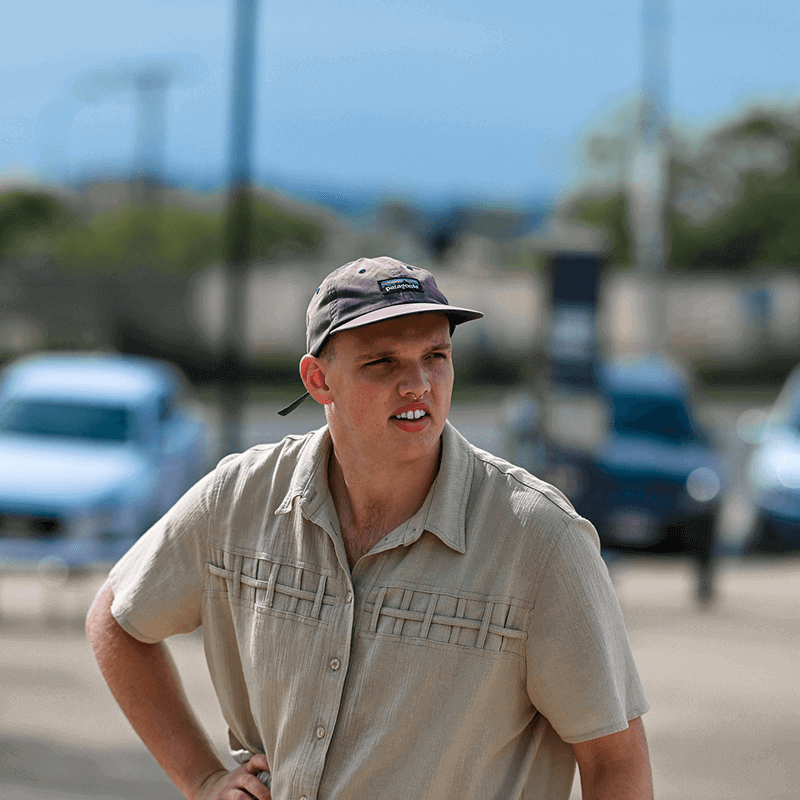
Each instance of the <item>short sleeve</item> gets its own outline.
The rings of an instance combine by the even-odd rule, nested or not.
[[[536,596],[528,630],[527,651],[527,685],[531,702],[548,720],[564,741],[574,743],[624,730],[630,721],[649,709],[634,661],[618,600],[600,553],[597,532],[588,520],[578,517],[569,519],[554,541]]]
[[[110,579],[114,595],[112,613],[120,625],[135,638],[148,643],[160,641],[174,634],[191,632],[201,624],[201,604],[207,560],[207,545],[215,475],[214,471],[196,484],[157,522],[142,536],[111,570]]]

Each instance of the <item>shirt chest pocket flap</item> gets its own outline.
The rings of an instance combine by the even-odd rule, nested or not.
[[[410,642],[440,644],[486,652],[522,654],[526,637],[522,620],[527,614],[524,608],[508,600],[475,596],[465,596],[445,591],[440,592],[388,586],[376,586],[370,593],[364,605],[364,613],[360,630],[368,634],[401,638]]]
[[[251,608],[256,613],[261,612],[286,617],[312,624],[325,624],[336,598],[332,591],[334,583],[325,572],[305,565],[284,563],[264,557],[249,556],[217,548],[212,554],[212,561],[207,564],[214,592],[226,594],[230,603]]]

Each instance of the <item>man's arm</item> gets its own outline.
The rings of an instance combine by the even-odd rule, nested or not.
[[[87,633],[102,673],[113,694],[135,730],[178,789],[190,800],[243,800],[254,797],[260,800],[270,800],[271,794],[267,788],[254,774],[269,769],[265,755],[259,754],[233,772],[228,771],[190,707],[169,651],[163,643],[146,644],[129,635],[117,622],[110,611],[114,596],[110,583],[106,582],[99,592],[87,617]]]
[[[652,778],[647,743],[641,718],[635,718],[626,730],[572,745],[578,764],[580,774],[583,800],[653,800]]]

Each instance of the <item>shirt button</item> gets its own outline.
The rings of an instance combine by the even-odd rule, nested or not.
[[[346,596],[346,603],[351,603],[353,599],[353,595],[352,592],[348,592]]]
[[[330,668],[335,671],[339,669],[340,665],[340,660],[337,658],[333,658],[330,663]]]
[[[316,731],[316,735],[318,739],[322,739],[325,735],[325,731],[324,727],[320,726],[321,727],[318,727]]]

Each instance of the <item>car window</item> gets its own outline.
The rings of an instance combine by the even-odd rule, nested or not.
[[[0,432],[40,436],[120,442],[134,439],[132,414],[126,408],[110,406],[47,401],[8,400],[0,409]]]
[[[612,397],[613,415],[612,427],[616,431],[622,433],[632,433],[642,436],[674,442],[686,443],[703,441],[702,435],[692,422],[684,405],[674,399],[650,397],[637,395],[623,396]]]

